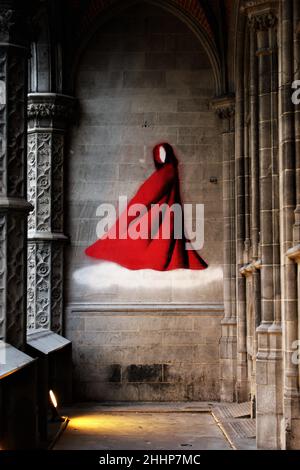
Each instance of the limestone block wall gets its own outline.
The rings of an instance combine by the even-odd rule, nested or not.
[[[219,122],[209,104],[214,95],[214,78],[209,61],[198,39],[181,20],[159,8],[143,4],[133,9],[126,10],[100,27],[82,55],[77,72],[76,92],[81,108],[78,122],[72,131],[67,172],[68,176],[66,200],[67,226],[70,243],[66,251],[66,336],[73,340],[75,375],[81,397],[96,399],[217,399],[219,392],[218,352],[223,298],[222,262],[223,258],[222,157]],[[173,145],[180,162],[181,193],[184,203],[205,204],[205,243],[200,255],[210,264],[207,271],[158,273],[148,271],[132,272],[85,257],[84,249],[96,240],[97,208],[101,203],[113,203],[116,207],[119,196],[132,197],[141,184],[155,170],[151,152],[154,145],[165,140]],[[126,306],[134,304],[153,307],[146,314],[141,307],[130,314]],[[197,310],[182,310],[182,305],[197,305]],[[110,304],[118,305],[117,315]],[[173,312],[166,311],[173,305]]]
[[[69,307],[67,326],[68,336],[73,341],[74,372],[75,384],[74,393],[78,400],[157,401],[198,400],[219,400],[219,352],[220,322],[223,312],[215,307],[210,311],[196,307],[178,307],[169,312],[148,306],[97,307],[77,306]]]

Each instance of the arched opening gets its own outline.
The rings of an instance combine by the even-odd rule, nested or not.
[[[69,83],[72,90],[75,85],[78,64],[80,63],[82,52],[83,54],[91,39],[103,25],[122,12],[130,8],[135,8],[137,4],[143,8],[146,4],[156,6],[175,16],[189,28],[199,40],[211,66],[213,73],[215,92],[215,97],[224,94],[221,62],[218,48],[216,44],[216,39],[212,24],[208,21],[206,13],[201,3],[196,0],[185,2],[181,0],[165,0],[163,3],[158,0],[144,0],[142,3],[137,0],[128,0],[120,2],[119,0],[106,0],[99,2],[90,3],[90,8],[82,19],[79,35],[80,39],[79,44],[72,62],[72,70]]]
[[[125,9],[101,26],[88,43],[77,68],[76,93],[81,109],[78,125],[73,128],[68,166],[67,218],[71,244],[67,249],[66,336],[73,340],[76,390],[78,399],[113,400],[219,400],[219,351],[220,327],[223,311],[222,249],[223,235],[222,188],[222,160],[219,122],[210,106],[215,90],[214,73],[209,59],[197,36],[176,16],[151,2]],[[131,271],[92,260],[84,255],[84,249],[96,240],[97,209],[101,203],[117,205],[120,196],[132,197],[140,185],[155,170],[151,153],[155,143],[166,141],[173,145],[180,162],[179,169],[183,203],[205,204],[205,243],[200,255],[209,262],[207,271],[179,271],[160,273],[149,271]]]

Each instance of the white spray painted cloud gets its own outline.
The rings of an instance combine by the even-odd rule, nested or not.
[[[106,262],[97,262],[96,264],[76,270],[73,274],[73,280],[79,286],[87,286],[93,290],[105,290],[110,289],[115,286],[128,289],[134,289],[138,287],[142,289],[148,287],[160,289],[171,285],[177,289],[185,289],[201,287],[206,287],[210,284],[222,281],[223,277],[223,272],[221,267],[209,267],[204,270],[197,271],[182,269],[162,272],[151,270],[143,270],[135,271],[127,269],[114,263]]]

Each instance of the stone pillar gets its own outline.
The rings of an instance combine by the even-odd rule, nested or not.
[[[63,323],[62,317],[63,311],[63,249],[66,238],[64,234],[63,205],[64,181],[64,159],[65,133],[72,110],[74,99],[68,96],[51,93],[33,93],[28,95],[28,158],[27,191],[28,199],[35,209],[29,215],[28,226],[28,289],[27,293],[28,309],[28,329],[29,333],[41,328],[50,329],[57,333],[62,333]]]
[[[253,310],[253,320],[254,324],[252,326],[254,331],[252,348],[253,350],[253,376],[251,382],[251,402],[256,405],[256,366],[257,344],[257,337],[256,330],[260,324],[261,318],[261,304],[260,269],[261,265],[260,252],[260,216],[259,177],[258,120],[258,73],[256,53],[257,47],[256,33],[252,28],[250,31],[250,121],[250,156],[251,166],[250,170],[251,176],[251,233],[252,261],[251,266]],[[256,416],[256,407],[252,406],[252,415]]]
[[[236,83],[236,103],[235,136],[235,188],[236,210],[235,218],[236,222],[236,292],[237,326],[237,372],[236,397],[238,402],[243,402],[248,400],[249,396],[247,363],[247,329],[246,306],[246,280],[241,272],[244,265],[245,243],[245,160],[244,132],[245,130],[244,113],[244,51],[245,37],[242,36],[238,39],[242,42],[237,56],[238,68]]]
[[[26,10],[29,5],[24,2],[10,1],[0,1],[0,144],[1,148],[0,157],[0,298],[0,338],[18,348],[23,348],[25,344],[26,326],[26,245],[27,215],[32,206],[26,202],[26,181],[25,176],[26,154],[26,134],[27,68],[28,52],[25,27],[26,23]]]
[[[234,126],[235,104],[234,97],[230,96],[214,100],[213,106],[223,123],[222,141],[223,147],[223,206],[224,228],[224,317],[222,324],[222,335],[220,345],[221,377],[221,389],[220,393],[221,401],[233,402],[235,398],[236,374],[236,357],[237,353],[236,348],[236,296],[235,292],[236,288],[236,269],[235,253],[235,150],[234,152],[235,140],[234,136],[235,130]]]
[[[281,338],[280,283],[279,234],[278,166],[277,132],[278,124],[277,96],[278,90],[277,79],[278,75],[277,56],[277,30],[276,1],[259,1],[254,4],[249,2],[248,14],[250,27],[256,32],[258,65],[258,75],[259,147],[260,175],[260,238],[261,260],[261,322],[257,330],[258,338],[258,351],[256,365],[257,421],[257,444],[259,448],[275,449],[280,447],[280,426],[282,415],[282,361]]]
[[[294,346],[300,338],[299,306],[300,278],[299,274],[300,254],[299,219],[300,213],[300,105],[294,107],[291,98],[293,80],[300,80],[299,66],[300,62],[300,37],[297,33],[300,21],[300,3],[296,0],[294,2],[281,2],[281,46],[280,101],[281,106],[280,125],[280,182],[282,206],[282,214],[281,218],[282,232],[282,294],[284,345],[284,418],[282,422],[282,449],[299,449],[300,443],[300,382],[299,365],[294,359],[296,349]],[[294,64],[291,53],[292,49],[294,53]],[[297,269],[298,271],[298,287],[297,284]]]
[[[299,190],[300,186],[300,108],[299,104],[295,110],[295,141],[296,155],[295,153],[296,161],[296,185],[297,189],[296,194],[296,200],[295,219],[293,233],[293,240],[295,245],[300,243],[300,194]],[[291,19],[285,20],[283,24],[286,25],[286,21],[289,21],[289,24],[293,31],[293,50],[294,54],[293,73],[293,80],[300,80],[300,5],[297,0],[293,0],[293,25]],[[287,43],[286,35],[288,35],[291,40],[291,30],[288,31],[283,31],[283,37]],[[291,56],[283,57],[286,66],[291,67],[291,61],[287,59]],[[289,8],[291,11],[292,6],[288,5],[283,5],[283,12]],[[289,44],[291,44],[290,40]]]

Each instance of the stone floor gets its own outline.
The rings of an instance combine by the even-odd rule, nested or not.
[[[173,450],[177,449],[186,450],[231,450],[234,446],[219,422],[212,414],[212,404],[200,403],[169,404],[165,403],[157,404],[144,403],[128,404],[124,403],[114,404],[82,404],[63,411],[70,419],[68,427],[55,445],[55,450],[145,450]]]

